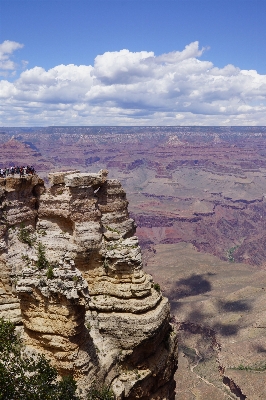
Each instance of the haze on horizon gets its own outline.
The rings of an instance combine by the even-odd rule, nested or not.
[[[266,125],[266,69],[264,16],[266,11],[266,2],[262,0],[219,0],[213,1],[199,0],[56,0],[37,1],[29,0],[0,0],[0,126],[99,125],[246,125]]]

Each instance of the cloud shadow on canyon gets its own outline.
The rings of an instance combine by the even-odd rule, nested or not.
[[[264,346],[258,345],[256,346],[254,346],[254,350],[258,352],[256,353],[266,353],[266,348],[262,347]]]
[[[251,309],[251,307],[249,303],[243,300],[237,300],[235,301],[226,301],[228,302],[220,301],[219,304],[219,308],[221,311],[228,312],[239,312],[250,311]]]
[[[210,281],[204,277],[209,274],[193,274],[188,277],[180,279],[172,284],[170,289],[168,290],[166,294],[171,304],[171,310],[173,313],[181,307],[182,303],[177,300],[179,300],[187,297],[201,295],[199,294],[204,294],[211,291],[212,287]]]
[[[226,324],[218,323],[211,327],[216,331],[216,332],[223,336],[232,336],[237,334],[240,328],[240,326],[236,324]]]
[[[206,293],[211,291],[212,287],[210,281],[206,279],[204,274],[200,275],[193,274],[186,278],[179,279],[178,281],[174,282],[170,290],[170,293],[168,294],[170,301],[175,301],[186,297],[193,296]]]

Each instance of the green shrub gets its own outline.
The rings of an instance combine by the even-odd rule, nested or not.
[[[104,264],[103,262],[104,269],[106,274],[108,274],[108,270],[109,266],[108,262],[105,258],[104,260]]]
[[[245,366],[241,364],[238,367],[234,368],[233,369],[249,371],[253,371],[262,372],[266,370],[266,364],[257,365],[249,366]]]
[[[46,276],[47,276],[47,279],[53,279],[54,278],[53,267],[51,266],[49,266],[48,269]]]
[[[37,232],[40,236],[46,236],[47,234],[47,232],[43,229],[38,229]]]
[[[115,233],[120,234],[120,231],[115,228],[109,227],[111,226],[106,226],[106,229],[110,231]]]
[[[228,261],[233,263],[235,262],[234,253],[237,249],[240,246],[235,246],[233,247],[232,247],[228,250],[227,255],[227,257]]]
[[[75,395],[76,389],[76,383],[70,375],[58,381],[58,376],[57,372],[43,356],[39,355],[35,357],[23,357],[21,354],[21,343],[15,333],[15,328],[13,324],[0,318],[0,400],[79,400],[79,397]]]
[[[5,352],[9,353],[10,351],[17,353],[17,348],[20,343],[15,333],[15,328],[14,324],[8,321],[6,321],[2,318],[0,318],[0,357]]]
[[[32,247],[36,239],[35,238],[25,226],[23,223],[20,226],[19,232],[18,235],[18,239],[22,242],[29,245],[31,247]]]
[[[155,291],[156,290],[159,294],[161,290],[160,288],[160,285],[158,283],[154,283],[153,288],[154,286]]]
[[[87,400],[115,400],[115,397],[113,392],[108,385],[104,385],[100,388],[96,388],[95,386],[90,389],[88,395]]]
[[[191,361],[193,361],[197,358],[197,354],[194,348],[192,348],[184,345],[179,347],[180,350],[183,351],[184,355],[188,357]]]
[[[45,248],[43,244],[40,242],[38,243],[37,252],[37,260],[36,265],[38,269],[44,269],[49,267],[50,265],[47,259],[46,258],[45,252]]]

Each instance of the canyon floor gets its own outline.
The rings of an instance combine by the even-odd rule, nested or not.
[[[179,363],[179,368],[176,374],[177,390],[176,399],[184,400],[205,399],[250,399],[254,400],[266,398],[266,389],[264,383],[266,375],[266,271],[243,264],[222,261],[212,255],[199,253],[192,244],[183,243],[156,245],[153,252],[149,253],[146,269],[160,285],[164,294],[170,298],[172,310],[176,323],[180,322]]]

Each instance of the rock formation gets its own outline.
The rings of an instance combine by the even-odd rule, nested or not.
[[[176,334],[171,325],[168,300],[162,296],[159,286],[153,282],[152,277],[142,270],[141,252],[135,232],[135,223],[128,215],[126,195],[119,181],[107,179],[107,170],[102,170],[96,174],[80,173],[76,171],[49,174],[51,187],[45,188],[43,181],[37,175],[20,178],[9,177],[0,181],[1,213],[0,264],[0,315],[17,323],[23,321],[24,331],[23,336],[28,349],[44,353],[62,375],[73,374],[80,388],[86,391],[94,382],[111,384],[117,399],[174,399],[175,384],[173,378],[177,365],[177,343]]]

